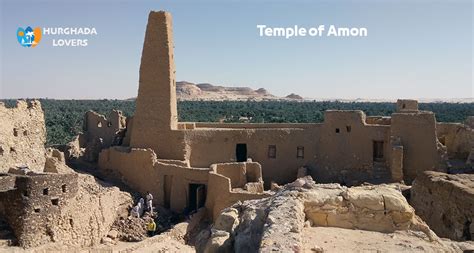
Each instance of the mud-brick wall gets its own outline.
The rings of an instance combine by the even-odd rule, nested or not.
[[[405,182],[410,184],[416,177],[424,171],[431,170],[436,170],[440,168],[440,164],[441,158],[438,152],[436,130],[436,122],[434,114],[431,112],[417,112],[413,113],[396,113],[392,114],[391,136],[395,138],[400,138],[403,149],[403,173]]]
[[[61,209],[67,205],[68,200],[74,197],[77,192],[77,174],[40,174],[42,175],[24,176],[17,176],[15,182],[15,189],[1,193],[1,199],[5,208],[5,217],[7,221],[12,228],[20,246],[28,247],[38,245],[45,241],[51,241],[53,225],[52,225],[61,213]]]
[[[437,123],[436,127],[436,131],[438,139],[446,146],[449,158],[454,159],[459,159],[466,160],[471,150],[474,146],[474,129],[460,123]]]
[[[5,191],[7,191],[13,189],[15,186],[15,176],[7,174],[2,174],[4,175],[0,175],[0,192]]]
[[[18,101],[16,107],[12,108],[6,108],[4,104],[0,102],[0,118],[2,121],[0,125],[0,172],[8,172],[10,167],[26,166],[35,171],[42,172],[45,164],[45,151],[44,146],[46,139],[46,132],[45,127],[44,114],[39,101],[32,101],[28,103],[25,101]]]
[[[420,216],[439,237],[446,237],[455,240],[461,241],[474,239],[474,174],[462,174],[452,175],[439,172],[428,171],[421,174],[415,180],[411,189],[411,195],[410,204],[415,208],[416,214]]]

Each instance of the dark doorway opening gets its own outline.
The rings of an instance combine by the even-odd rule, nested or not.
[[[384,157],[384,152],[383,148],[384,142],[382,141],[373,141],[373,160],[376,161],[383,161]]]
[[[189,201],[188,208],[189,212],[195,211],[205,205],[206,193],[206,188],[204,184],[189,184]]]
[[[246,144],[243,144],[241,143],[236,145],[236,158],[237,162],[246,162],[247,160],[247,148]]]
[[[171,196],[172,186],[173,176],[171,175],[165,175],[164,178],[164,207],[166,208],[170,208]]]

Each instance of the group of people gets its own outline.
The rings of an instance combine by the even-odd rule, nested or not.
[[[139,199],[138,203],[132,208],[131,215],[138,218],[142,217],[145,211],[145,210],[149,212],[150,212],[151,216],[153,213],[153,195],[149,192],[148,191],[144,199],[143,197]],[[145,203],[145,198],[146,200],[146,206]]]
[[[146,192],[145,200],[143,197],[139,199],[138,203],[133,207],[131,211],[131,215],[138,218],[143,217],[145,211],[149,211],[150,217],[148,218],[147,227],[147,232],[150,237],[154,235],[156,230],[156,224],[153,217],[153,196],[150,192]]]

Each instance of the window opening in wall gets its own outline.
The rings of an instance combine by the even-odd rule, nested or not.
[[[34,208],[34,212],[37,213],[39,213],[41,209],[39,207],[35,207],[37,208]]]
[[[339,127],[338,129],[337,127],[335,130],[336,133],[339,133],[340,131]]]
[[[349,125],[346,126],[346,131],[349,132],[351,132],[351,126]]]
[[[97,123],[97,127],[100,128],[102,127],[102,123],[100,121]]]
[[[61,187],[63,193],[66,193],[67,191],[67,185],[65,184],[64,183]]]
[[[24,130],[23,133],[24,136],[27,136],[28,135],[28,131],[26,130]]]
[[[10,153],[12,153],[16,152],[16,149],[14,147],[10,147]]]
[[[405,109],[406,108],[406,104],[403,103],[402,105],[402,109]]]
[[[13,134],[16,138],[18,135],[18,130],[19,129],[15,128],[13,130]]]
[[[236,158],[237,162],[246,162],[247,160],[247,147],[245,143],[240,143],[236,145]]]
[[[52,205],[58,206],[59,204],[59,198],[52,198],[51,201]]]
[[[43,195],[48,195],[49,193],[49,188],[44,188],[43,191]]]
[[[268,158],[274,158],[272,159],[276,158],[276,145],[269,145],[268,148]]]
[[[300,159],[304,158],[304,147],[302,146],[298,146],[297,149],[297,158],[302,158]]]
[[[383,141],[373,141],[373,160],[376,161],[383,161],[384,157],[384,153],[383,149],[384,143]]]

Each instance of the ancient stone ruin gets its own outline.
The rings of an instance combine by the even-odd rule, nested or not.
[[[417,100],[397,100],[396,111],[390,117],[368,116],[362,111],[327,110],[322,123],[281,123],[269,124],[178,122],[172,22],[170,13],[151,11],[148,18],[142,54],[135,114],[127,119],[120,111],[112,111],[108,118],[90,110],[85,116],[83,132],[70,143],[45,150],[44,116],[39,102],[19,102],[15,109],[0,105],[0,116],[5,119],[0,128],[0,218],[10,228],[18,245],[25,248],[54,243],[75,247],[98,249],[115,244],[127,251],[138,251],[151,248],[177,252],[189,251],[208,252],[267,252],[342,251],[336,244],[323,244],[342,234],[348,234],[350,238],[338,239],[350,244],[354,231],[364,235],[364,239],[354,239],[358,244],[365,243],[369,250],[378,250],[383,247],[392,252],[411,251],[458,252],[474,249],[471,242],[455,242],[472,240],[474,212],[472,173],[472,163],[474,156],[474,134],[472,117],[464,123],[438,123],[433,112],[419,110]],[[133,203],[132,194],[143,197],[148,191],[153,195],[158,217],[151,212],[143,217],[128,217]],[[182,218],[161,229],[162,234],[145,240],[145,219],[161,219],[170,212]],[[119,245],[119,239],[134,237],[128,241],[144,241],[128,246]],[[322,242],[317,241],[317,236],[328,239]],[[348,248],[357,246],[344,244]]]
[[[9,245],[17,245],[27,248],[57,242],[67,245],[88,246],[100,244],[112,225],[119,216],[128,215],[128,208],[132,203],[132,199],[129,193],[123,192],[117,188],[96,180],[92,175],[79,174],[66,165],[65,157],[63,153],[53,148],[44,149],[46,136],[43,111],[38,101],[18,101],[16,108],[7,108],[2,104],[0,108],[0,113],[3,120],[0,129],[0,145],[3,151],[0,155],[0,208],[0,221],[5,225],[4,229],[12,234],[6,238],[0,237],[0,242]]]
[[[164,12],[150,12],[141,60],[139,86],[136,110],[132,120],[128,118],[122,145],[102,149],[98,158],[98,166],[102,171],[117,175],[135,189],[143,193],[149,191],[158,197],[159,204],[178,212],[195,210],[206,205],[211,213],[217,213],[224,207],[236,201],[263,197],[262,193],[254,190],[238,180],[246,174],[250,165],[258,163],[261,177],[252,179],[263,181],[263,189],[269,189],[272,182],[278,184],[290,183],[296,179],[299,171],[322,183],[339,183],[349,186],[365,182],[376,183],[404,182],[409,184],[425,170],[446,171],[453,168],[448,158],[459,158],[465,165],[471,150],[471,142],[456,133],[472,137],[472,130],[463,124],[437,123],[433,112],[419,110],[417,100],[398,100],[396,112],[389,117],[366,116],[363,111],[326,111],[323,123],[293,124],[245,124],[221,123],[178,122],[176,95],[171,16]],[[115,130],[109,135],[103,134],[102,139],[115,139]],[[86,121],[92,125],[99,124],[99,119]],[[214,198],[226,199],[228,203],[224,205]],[[229,174],[219,167],[229,167]],[[217,196],[212,189],[222,189]],[[457,128],[466,129],[460,132]],[[216,209],[214,203],[219,203]]]

